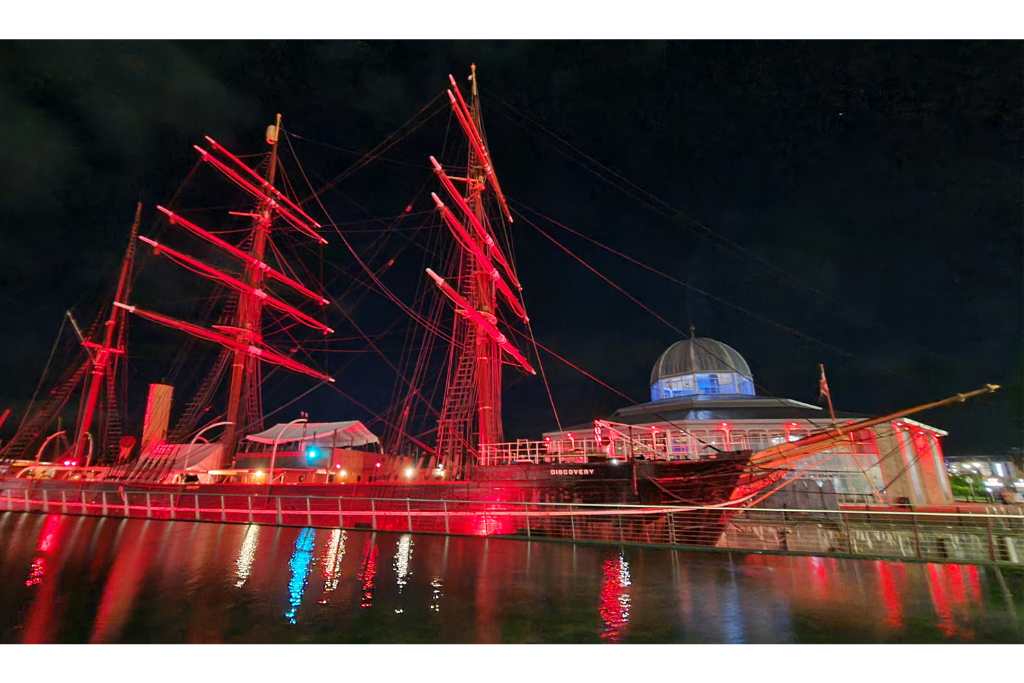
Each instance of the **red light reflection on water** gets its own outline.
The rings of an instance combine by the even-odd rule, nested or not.
[[[965,580],[962,572],[962,568],[958,565],[948,565],[943,565],[943,570],[950,590],[952,602],[956,605],[966,605],[968,601]]]
[[[903,625],[903,604],[901,598],[900,587],[896,583],[897,578],[893,575],[899,570],[899,579],[902,587],[905,572],[902,566],[887,561],[876,561],[875,566],[879,576],[879,584],[886,613],[886,625],[893,629],[901,629]]]
[[[629,565],[622,555],[605,560],[602,566],[602,581],[600,593],[599,612],[604,624],[604,628],[600,636],[604,640],[615,642],[621,639],[629,622],[630,617],[631,599],[629,589],[631,582]]]
[[[112,642],[118,638],[122,628],[133,610],[138,593],[150,565],[153,550],[148,541],[154,529],[147,520],[136,535],[129,540],[122,536],[102,591],[90,639],[92,643]]]
[[[31,563],[28,576],[24,584],[29,587],[40,584],[47,572],[47,557],[59,548],[62,532],[66,521],[65,517],[58,515],[48,515],[40,534],[36,549],[37,553]]]
[[[964,640],[974,639],[974,630],[958,627],[955,616],[968,614],[970,607],[967,593],[968,588],[964,578],[965,569],[959,565],[949,564],[942,565],[928,564],[926,572],[929,591],[934,609],[938,618],[938,629],[947,637],[957,636]],[[974,567],[975,581],[977,577],[977,571]],[[972,586],[971,590],[972,594],[976,589]],[[977,589],[980,598],[980,585]]]
[[[928,564],[926,572],[929,591],[934,608],[939,619],[938,626],[944,635],[951,637],[956,633],[956,629],[945,588],[937,566],[933,564]]]
[[[324,581],[323,594],[319,604],[328,604],[328,595],[337,589],[342,575],[341,566],[344,558],[347,535],[345,531],[340,529],[334,529],[331,533],[327,551],[323,560],[323,573]]]
[[[372,543],[372,545],[368,545],[364,554],[362,566],[359,574],[357,578],[361,583],[362,594],[360,606],[363,608],[368,608],[372,607],[375,584],[375,579],[378,550],[376,543]]]
[[[46,558],[42,556],[37,556],[32,561],[27,579],[25,581],[25,585],[30,587],[41,583],[46,572]]]
[[[50,560],[60,548],[63,542],[68,525],[68,518],[58,515],[48,515],[45,521],[38,540],[36,549],[37,553],[31,563],[25,583],[27,587],[38,586],[27,616],[22,640],[26,643],[39,643],[51,641],[58,617],[55,613],[55,600],[58,584],[56,573],[44,581],[50,568]],[[55,572],[59,575],[59,563]]]

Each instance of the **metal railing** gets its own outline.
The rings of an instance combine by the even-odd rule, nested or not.
[[[0,510],[167,520],[198,521],[529,538],[624,544],[711,548],[726,550],[848,556],[946,562],[1024,564],[1024,505],[981,514],[884,511],[584,504],[362,497],[118,490],[100,491],[35,488],[0,488]]]
[[[762,450],[785,443],[785,435],[777,434],[731,436],[737,432],[721,432],[722,436],[707,434],[702,430],[687,432],[672,430],[638,430],[632,434],[618,432],[599,441],[589,432],[581,438],[570,438],[535,440],[520,439],[516,441],[480,444],[480,465],[499,465],[526,462],[584,462],[590,456],[628,460],[634,457],[657,460],[694,460],[713,456],[724,450]],[[878,455],[872,445],[858,440],[835,445],[816,457],[831,458],[838,454],[853,456]]]

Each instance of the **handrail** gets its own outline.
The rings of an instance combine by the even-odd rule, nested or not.
[[[771,508],[736,506],[687,506],[666,504],[588,503],[583,502],[563,503],[540,501],[492,501],[467,499],[366,496],[323,496],[308,494],[259,493],[242,491],[234,492],[202,492],[194,491],[122,489],[113,488],[104,492],[125,495],[137,494],[192,496],[218,498],[222,496],[268,498],[321,500],[340,501],[344,500],[404,503],[463,504],[522,507],[593,508],[608,510],[622,509],[631,510],[641,509],[653,512],[686,512],[700,510],[731,512],[767,512],[791,514],[875,515],[925,517],[952,517],[1024,519],[1024,506],[1021,513],[998,514],[982,513],[911,511],[888,510],[818,509],[810,508]],[[0,494],[11,491],[28,491],[33,489],[0,487]],[[104,491],[92,491],[98,495]]]

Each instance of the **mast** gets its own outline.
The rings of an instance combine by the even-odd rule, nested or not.
[[[434,199],[456,240],[456,276],[453,289],[428,269],[428,273],[439,287],[457,306],[452,325],[452,345],[443,403],[438,421],[436,452],[439,463],[445,467],[453,478],[464,478],[482,443],[494,443],[502,441],[501,392],[501,353],[494,335],[497,330],[496,279],[501,277],[497,270],[488,271],[486,249],[500,256],[486,212],[483,195],[489,178],[495,177],[482,139],[481,114],[475,65],[471,65],[471,106],[466,105],[453,78],[449,76],[451,87],[448,94],[454,112],[469,141],[469,152],[464,193],[459,193],[441,166],[431,157],[431,162],[446,191],[461,213],[473,225],[473,234],[469,233],[439,199]],[[502,256],[496,260],[507,262]],[[487,248],[477,243],[478,238]]]
[[[268,167],[263,176],[211,137],[204,137],[209,148],[193,145],[202,162],[207,163],[235,185],[257,200],[256,212],[239,214],[252,217],[251,241],[247,251],[226,241],[165,207],[157,206],[172,226],[177,226],[242,262],[242,271],[237,277],[143,235],[138,238],[153,248],[153,254],[165,257],[195,275],[225,285],[237,294],[233,325],[215,325],[211,328],[181,320],[119,301],[114,305],[142,318],[221,346],[230,352],[232,367],[226,415],[227,423],[222,447],[213,468],[222,468],[232,463],[240,435],[262,421],[260,387],[262,362],[325,382],[334,382],[333,378],[269,346],[263,338],[262,311],[267,306],[301,324],[329,335],[333,329],[264,288],[271,280],[322,306],[329,300],[264,261],[273,222],[278,216],[298,233],[321,244],[328,243],[317,231],[323,226],[273,184],[277,164],[281,117],[278,113],[274,124],[267,127],[267,141],[271,148]]]
[[[233,352],[226,416],[227,423],[223,439],[220,467],[230,466],[234,461],[239,435],[251,427],[258,427],[262,417],[260,389],[261,376],[259,359],[252,354],[246,352],[244,347],[262,344],[261,323],[263,299],[249,291],[239,291],[234,329],[241,344]],[[249,254],[254,260],[262,263],[265,257],[266,245],[273,218],[269,196],[261,201],[253,219],[252,245]],[[267,185],[272,186],[275,180],[280,132],[281,114],[277,113],[273,127],[268,128],[267,139],[271,146],[270,158],[264,178]],[[253,290],[262,290],[264,271],[248,262],[244,272],[244,282]]]
[[[500,353],[495,340],[477,329],[475,335],[477,402],[477,445],[503,442],[503,428],[501,408],[502,367]],[[476,259],[466,259],[471,265],[471,277],[474,283],[472,305],[492,324],[496,322],[496,282]],[[488,160],[477,158],[471,146],[468,167],[467,199],[477,220],[487,225],[483,199],[486,177],[485,167]],[[477,131],[483,131],[475,64],[471,64],[471,102],[470,109]]]
[[[85,452],[86,443],[91,439],[90,433],[105,375],[114,372],[116,356],[125,352],[120,346],[123,335],[120,329],[123,325],[124,315],[123,311],[118,305],[112,305],[108,318],[104,325],[102,342],[98,343],[86,340],[82,342],[91,357],[91,371],[86,381],[83,406],[79,413],[79,422],[76,430],[73,451],[73,459],[79,463]],[[135,251],[135,242],[140,223],[142,206],[140,201],[137,205],[128,243],[123,257],[114,299],[115,303],[125,298]],[[92,456],[96,449],[95,445],[90,450],[86,466],[91,464]]]

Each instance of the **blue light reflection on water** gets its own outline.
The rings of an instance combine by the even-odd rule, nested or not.
[[[316,535],[315,530],[311,528],[305,528],[299,534],[295,542],[294,551],[289,561],[289,567],[292,574],[288,584],[289,601],[290,607],[283,615],[292,624],[297,623],[297,616],[298,610],[301,605],[313,559],[313,553]]]

